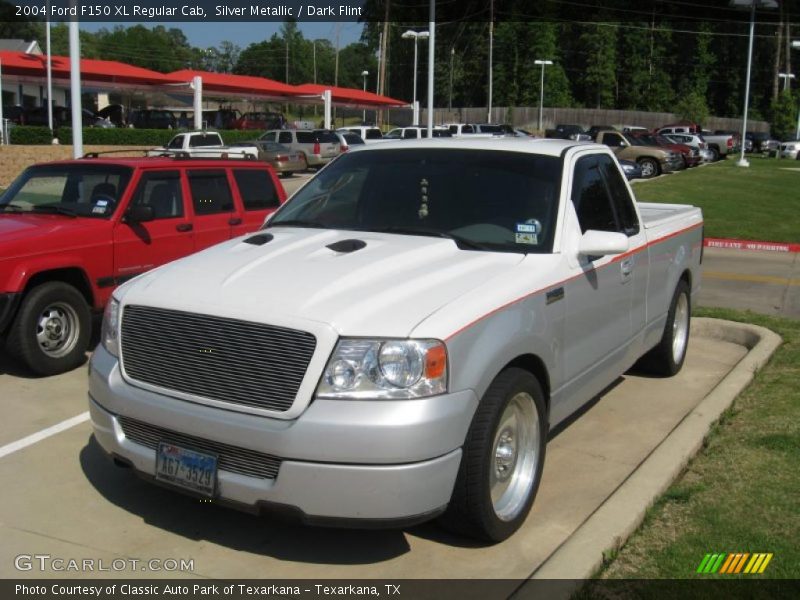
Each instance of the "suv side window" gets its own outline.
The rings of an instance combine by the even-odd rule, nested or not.
[[[629,237],[635,235],[639,232],[639,224],[634,206],[629,192],[617,167],[609,156],[598,156],[598,162],[610,196],[612,201],[612,206],[622,230]]]
[[[625,145],[623,139],[621,135],[616,133],[605,133],[603,136],[603,143],[610,147],[621,147]]]
[[[162,219],[182,217],[184,213],[183,198],[179,171],[143,172],[129,206],[143,205],[152,207],[154,219]]]
[[[173,138],[170,142],[167,147],[170,149],[182,149],[184,140],[184,135],[178,135]]]
[[[619,231],[611,203],[598,162],[598,155],[580,158],[575,167],[573,186],[571,197],[578,219],[582,234],[589,230],[609,231],[614,232]]]
[[[405,139],[415,139],[418,137],[417,134],[417,130],[413,129],[405,129],[402,136]]]
[[[279,205],[278,195],[272,180],[268,172],[262,169],[234,169],[233,173],[244,205],[245,210],[261,210],[269,208],[277,208]]]
[[[189,170],[188,175],[195,215],[199,216],[233,211],[234,205],[225,170]]]
[[[278,140],[278,143],[285,144],[291,144],[293,140],[292,141],[292,136],[291,132],[285,131],[284,132],[280,132]]]

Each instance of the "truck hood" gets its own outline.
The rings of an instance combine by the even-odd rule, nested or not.
[[[365,232],[276,227],[263,231],[275,237],[262,246],[245,242],[251,235],[223,243],[205,251],[177,261],[141,277],[122,290],[124,302],[149,305],[275,323],[312,321],[330,326],[340,335],[406,337],[418,323],[438,309],[492,279],[501,277],[524,259],[522,254],[460,250],[451,239]],[[355,239],[366,245],[348,252],[348,248],[330,249],[331,244]]]
[[[98,219],[49,214],[19,213],[0,213],[0,246],[3,258],[39,253],[43,247],[35,242],[46,238],[48,251],[65,250],[77,245],[84,246],[94,240],[109,228],[109,222],[103,219]]]

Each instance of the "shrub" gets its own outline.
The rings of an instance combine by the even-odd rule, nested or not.
[[[48,127],[40,126],[33,126],[15,125],[9,129],[9,140],[10,144],[21,145],[50,145],[52,141],[53,135]]]

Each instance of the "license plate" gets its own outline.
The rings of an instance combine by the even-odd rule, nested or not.
[[[167,442],[160,442],[157,450],[156,465],[156,479],[210,497],[214,495],[216,487],[217,471],[217,457],[177,446]]]

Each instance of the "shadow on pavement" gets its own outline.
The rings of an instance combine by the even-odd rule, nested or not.
[[[359,530],[309,527],[289,520],[268,515],[259,517],[211,504],[205,504],[194,498],[153,485],[141,480],[130,470],[114,466],[92,435],[80,453],[80,463],[87,480],[102,496],[115,505],[142,518],[148,524],[192,540],[203,540],[235,550],[272,557],[280,560],[324,564],[368,564],[382,562],[409,552],[410,548],[402,530]]]

